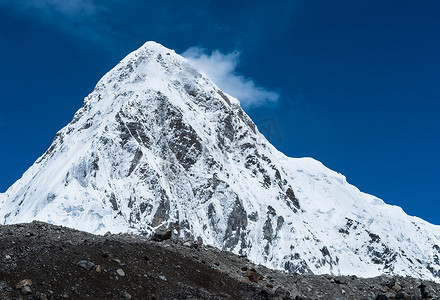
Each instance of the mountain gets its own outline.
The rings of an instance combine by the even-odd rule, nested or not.
[[[58,132],[50,148],[0,198],[0,221],[5,224],[38,220],[99,234],[121,232],[151,235],[157,228],[170,228],[174,236],[194,240],[242,255],[258,263],[292,272],[311,273],[352,274],[367,277],[388,273],[419,277],[440,281],[440,227],[407,215],[399,207],[387,205],[380,199],[361,192],[347,182],[344,176],[329,169],[319,162],[310,158],[289,158],[278,151],[266,140],[240,106],[239,101],[223,92],[208,78],[189,64],[183,57],[157,43],[149,42],[130,54],[100,80],[69,124]]]

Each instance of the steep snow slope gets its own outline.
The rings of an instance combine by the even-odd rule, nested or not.
[[[0,220],[5,224],[40,220],[101,234],[107,231],[149,234],[161,226],[173,228],[175,235],[200,240],[211,245],[245,255],[256,262],[294,272],[349,274],[372,276],[387,272],[440,280],[440,228],[417,218],[408,216],[398,207],[387,205],[381,200],[361,192],[355,187],[347,183],[344,177],[310,158],[289,158],[278,151],[260,134],[254,124],[239,106],[238,100],[222,92],[206,77],[173,51],[153,42],[149,42],[130,54],[100,80],[70,124],[58,132],[51,146],[18,181],[0,196]]]

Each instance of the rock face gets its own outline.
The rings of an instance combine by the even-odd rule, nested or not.
[[[40,220],[100,234],[108,232],[131,232],[151,236],[158,230],[172,230],[173,236],[201,242],[248,257],[257,263],[298,273],[323,273],[368,276],[390,273],[440,280],[440,228],[417,218],[408,216],[398,207],[386,205],[382,200],[362,192],[346,182],[345,177],[325,167],[319,162],[309,158],[288,158],[274,148],[258,131],[255,125],[241,108],[237,100],[221,91],[204,75],[192,67],[185,59],[157,43],[149,42],[130,54],[100,80],[70,124],[58,132],[51,146],[18,181],[0,196],[0,221],[5,224]]]

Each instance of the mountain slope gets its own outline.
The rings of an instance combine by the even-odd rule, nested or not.
[[[417,218],[408,216],[398,207],[387,205],[381,200],[361,192],[355,187],[347,183],[344,177],[310,158],[289,158],[278,151],[260,134],[254,124],[239,106],[239,101],[222,92],[206,77],[173,51],[153,42],[149,42],[130,54],[102,78],[69,124],[58,132],[51,146],[17,182],[0,197],[0,221],[5,224],[30,221],[35,219],[101,234],[108,231],[150,234],[158,227],[172,227],[174,235],[199,240],[222,249],[245,255],[255,262],[294,272],[349,274],[372,276],[387,272],[440,280],[440,228]]]

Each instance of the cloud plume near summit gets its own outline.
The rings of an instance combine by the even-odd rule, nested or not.
[[[259,85],[252,79],[244,76],[236,71],[239,63],[240,51],[235,51],[225,54],[216,49],[209,54],[206,49],[199,47],[191,47],[181,54],[195,66],[201,70],[223,90],[234,97],[240,100],[242,107],[247,108],[260,106],[268,103],[275,102],[279,99],[279,93],[267,89]]]

